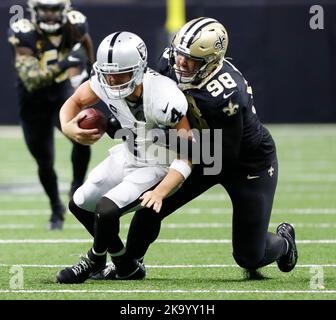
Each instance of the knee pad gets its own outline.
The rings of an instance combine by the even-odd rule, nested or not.
[[[119,219],[121,215],[120,212],[120,208],[111,200],[105,197],[102,197],[99,201],[96,206],[96,210],[95,211],[98,216],[99,213],[99,218],[104,220],[107,219],[111,220],[112,219]]]
[[[88,211],[94,212],[97,204],[102,195],[100,189],[100,187],[99,182],[102,180],[96,181],[92,181],[89,176],[89,179],[73,193],[73,200],[76,205],[81,208]]]
[[[73,199],[70,201],[73,201],[74,205],[78,206],[79,207],[83,206],[85,199],[83,191],[81,187],[75,191],[73,195]],[[69,207],[70,209],[70,205],[69,203]],[[83,209],[85,209],[84,207]]]

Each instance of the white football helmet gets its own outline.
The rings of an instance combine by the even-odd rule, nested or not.
[[[211,18],[202,17],[200,18],[194,19],[185,24],[177,33],[171,43],[170,56],[170,65],[175,71],[177,78],[180,83],[199,83],[211,73],[217,66],[223,62],[228,45],[228,35],[226,30],[223,25],[216,20]],[[203,63],[200,69],[196,73],[185,76],[182,71],[177,68],[175,61],[177,54],[180,54]]]
[[[133,93],[135,86],[142,83],[147,64],[147,49],[145,43],[140,37],[133,33],[124,31],[122,32],[116,32],[103,39],[98,48],[97,53],[97,59],[93,66],[95,72],[96,72],[98,80],[102,88],[110,99],[121,99],[126,97]],[[131,79],[123,84],[111,85],[106,81],[106,76],[110,74],[122,74],[125,73],[131,73]]]
[[[67,21],[67,13],[70,9],[71,5],[70,0],[28,0],[27,4],[28,6],[28,10],[30,13],[32,22],[38,26],[41,30],[47,33],[56,33]],[[53,12],[49,15],[48,11]]]

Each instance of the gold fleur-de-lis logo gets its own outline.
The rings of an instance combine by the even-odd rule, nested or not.
[[[222,50],[225,48],[225,37],[223,36],[219,36],[217,40],[215,41],[214,46],[215,49]]]
[[[223,108],[223,112],[228,116],[231,116],[237,113],[239,108],[239,105],[237,104],[234,105],[231,101],[231,99],[228,106]]]
[[[268,173],[270,176],[271,178],[273,176],[274,172],[274,168],[271,166],[268,171]]]

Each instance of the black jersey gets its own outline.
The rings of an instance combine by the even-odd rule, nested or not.
[[[55,63],[62,61],[67,54],[75,44],[81,40],[84,35],[88,32],[88,26],[86,17],[81,12],[74,10],[72,10],[67,13],[67,22],[65,23],[57,34],[50,35],[39,30],[37,26],[27,19],[22,19],[12,24],[9,30],[9,36],[8,40],[13,47],[24,47],[29,48],[33,51],[33,55],[39,60],[40,67],[43,69]],[[38,92],[28,93],[25,89],[20,79],[18,77],[18,82],[19,94],[27,96],[46,96],[51,97],[59,94],[58,90],[63,90],[65,83],[64,83],[68,78],[67,72],[64,72],[55,78],[52,85],[38,90]],[[83,68],[86,68],[86,61],[83,61]]]
[[[252,89],[237,68],[228,61],[224,60],[223,64],[218,66],[216,70],[200,84],[195,86],[185,85],[180,86],[187,97],[189,104],[188,112],[187,116],[192,127],[200,129],[204,128],[217,129],[221,129],[222,135],[222,147],[223,170],[227,170],[228,166],[241,167],[246,168],[249,172],[256,171],[270,166],[275,157],[275,144],[269,132],[261,123],[257,115],[253,102]],[[168,63],[169,55],[166,50],[159,62],[159,72],[171,78],[176,81],[177,80],[174,70],[170,68]]]

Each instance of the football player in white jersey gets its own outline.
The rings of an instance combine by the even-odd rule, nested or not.
[[[84,108],[95,104],[100,100],[104,101],[111,113],[118,121],[123,130],[128,129],[124,142],[111,148],[109,156],[91,171],[86,182],[77,190],[69,204],[69,209],[91,234],[94,238],[93,246],[77,264],[59,271],[56,277],[58,283],[81,283],[102,270],[105,266],[107,253],[109,253],[115,266],[115,279],[141,279],[145,277],[145,266],[137,259],[127,257],[125,247],[119,236],[119,220],[122,215],[138,206],[140,195],[143,204],[159,212],[163,198],[176,188],[187,178],[191,171],[191,164],[187,160],[177,159],[177,155],[167,154],[166,148],[160,151],[157,146],[153,148],[151,129],[168,128],[178,129],[184,137],[192,135],[186,115],[188,105],[187,100],[174,81],[153,71],[147,67],[147,49],[142,39],[130,32],[116,32],[106,37],[101,43],[97,51],[97,57],[90,80],[82,84],[70,98],[63,105],[60,112],[60,119],[63,132],[70,138],[82,144],[89,145],[94,143],[102,137],[98,129],[81,129],[78,124],[82,117],[80,111]],[[164,156],[159,158],[156,154]]]

